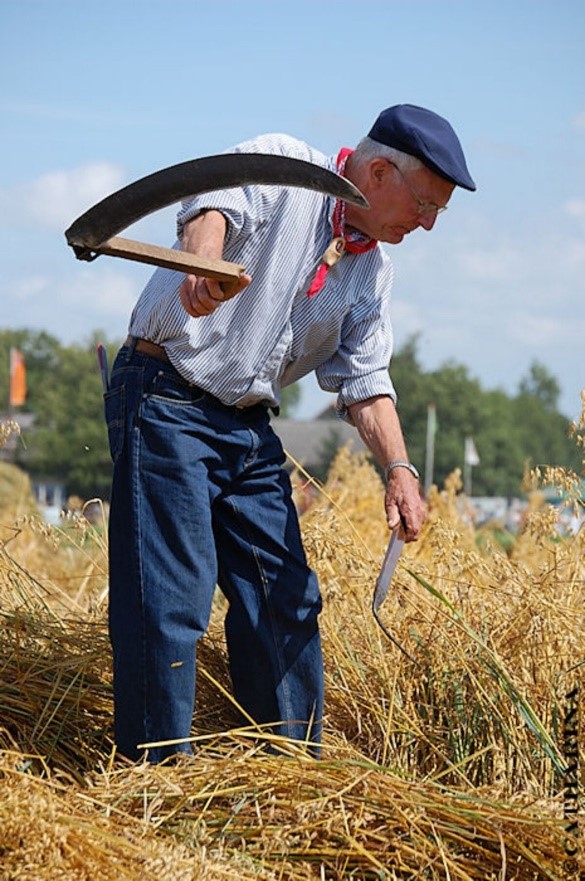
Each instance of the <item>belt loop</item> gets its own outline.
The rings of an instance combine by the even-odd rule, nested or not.
[[[129,337],[131,341],[129,345],[128,344],[128,349],[125,358],[127,364],[133,356],[136,345],[138,338],[133,336]]]

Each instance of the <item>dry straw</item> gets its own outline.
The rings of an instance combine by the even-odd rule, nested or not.
[[[276,755],[263,748],[273,738],[242,722],[231,698],[222,631],[223,603],[218,600],[209,634],[201,643],[198,704],[193,733],[196,757],[172,766],[127,765],[115,757],[111,739],[111,677],[104,604],[105,550],[101,528],[81,529],[67,525],[46,535],[28,521],[10,529],[8,507],[3,513],[4,543],[0,557],[0,865],[6,879],[289,879],[567,879],[567,823],[562,814],[567,768],[563,737],[567,693],[580,686],[584,651],[585,535],[561,536],[549,510],[537,496],[517,539],[504,550],[495,529],[475,530],[465,517],[457,474],[431,496],[429,519],[420,542],[406,547],[382,613],[386,626],[417,660],[416,667],[388,641],[371,616],[371,595],[388,538],[382,511],[382,484],[367,459],[340,451],[326,484],[301,519],[308,555],[319,575],[325,602],[322,620],[327,686],[323,759],[316,763],[294,744],[280,744]],[[299,495],[308,478],[299,469],[294,478]],[[585,870],[585,853],[579,852],[576,872]]]

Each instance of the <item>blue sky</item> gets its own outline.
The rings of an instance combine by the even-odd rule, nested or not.
[[[580,413],[580,391],[585,385],[585,6],[582,0],[416,0],[310,2],[111,0],[89,3],[54,0],[0,0],[0,226],[0,327],[45,329],[65,342],[82,342],[97,328],[112,338],[124,337],[130,310],[151,270],[104,256],[91,266],[76,262],[62,232],[86,207],[132,180],[174,163],[221,151],[260,132],[285,131],[329,153],[356,143],[383,108],[399,102],[424,105],[449,118],[461,138],[478,192],[457,191],[431,234],[421,230],[391,251],[395,263],[394,324],[397,345],[418,332],[422,366],[432,370],[449,359],[465,365],[484,388],[501,388],[512,395],[536,359],[545,365],[561,385],[561,410],[572,419]],[[174,207],[147,218],[126,234],[161,244],[173,242]],[[330,401],[305,381],[300,415],[309,416]]]

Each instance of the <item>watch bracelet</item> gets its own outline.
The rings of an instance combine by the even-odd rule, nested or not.
[[[421,479],[419,473],[415,466],[411,463],[407,461],[398,460],[396,461],[392,461],[385,466],[384,472],[386,481],[388,481],[390,472],[396,468],[404,468],[411,472],[411,473],[417,480]]]

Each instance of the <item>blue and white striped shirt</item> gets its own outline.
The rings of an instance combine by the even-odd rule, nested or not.
[[[178,291],[184,276],[176,271],[157,268],[134,307],[128,333],[164,345],[172,364],[186,379],[230,405],[249,406],[262,401],[275,407],[280,401],[280,389],[315,370],[321,388],[337,393],[338,414],[347,419],[347,406],[377,395],[396,397],[388,372],[392,349],[392,331],[389,313],[393,265],[379,245],[364,254],[346,254],[329,270],[324,288],[312,299],[306,293],[332,236],[333,198],[307,189],[266,185],[254,185],[203,194],[183,203],[177,219],[179,238],[183,225],[204,209],[218,209],[228,220],[223,259],[243,264],[253,281],[244,291],[204,317],[193,318],[183,310]],[[243,143],[229,152],[277,153],[335,169],[335,160],[286,135],[272,134]]]

